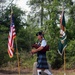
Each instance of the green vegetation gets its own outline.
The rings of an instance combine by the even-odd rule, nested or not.
[[[59,27],[57,26],[59,23],[59,14],[61,13],[62,9],[62,5],[63,1],[59,0],[28,0],[28,5],[32,8],[31,13],[29,13],[26,17],[25,13],[27,12],[21,10],[20,8],[16,7],[16,5],[14,5],[12,6],[13,10],[14,18],[14,23],[16,27],[17,39],[18,48],[20,61],[20,64],[22,68],[32,68],[33,64],[36,60],[36,56],[35,54],[32,58],[30,54],[31,53],[29,53],[31,49],[31,45],[36,42],[37,42],[36,36],[35,35],[37,31],[42,30],[43,30],[45,34],[45,38],[50,46],[50,51],[47,52],[47,55],[48,61],[52,66],[53,69],[58,69],[62,67],[63,69],[63,57],[60,56],[57,51],[58,49],[59,32]],[[66,61],[67,65],[66,64],[67,69],[75,69],[75,60],[74,62],[75,58],[75,34],[74,36],[75,32],[75,3],[72,2],[72,0],[64,0],[65,16],[68,16],[66,23],[67,39],[66,57]],[[10,63],[15,67],[17,64],[16,49],[14,52],[14,56],[11,60],[9,57],[7,51],[8,36],[10,25],[10,6],[4,13],[3,11],[3,15],[0,14],[1,15],[0,18],[0,66],[5,66],[3,67],[7,66],[8,62],[12,62]],[[14,46],[15,48],[15,43]],[[26,18],[27,16],[27,20]]]

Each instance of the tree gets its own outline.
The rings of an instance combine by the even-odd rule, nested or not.
[[[69,37],[68,35],[69,40],[73,40],[75,38],[74,33],[75,35],[74,29],[75,31],[75,22],[74,24],[75,18],[75,4],[74,4],[70,7],[69,11],[69,15],[70,19],[69,17],[67,24],[68,26],[67,25],[67,30]]]
[[[59,21],[59,16],[62,10],[62,4],[64,3],[65,14],[67,14],[68,15],[67,12],[69,12],[69,11],[66,11],[70,9],[71,6],[71,13],[74,13],[74,11],[73,10],[74,10],[74,7],[72,11],[72,6],[73,6],[73,3],[72,0],[69,0],[69,1],[68,0],[62,1],[61,0],[58,1],[57,0],[43,0],[43,2],[40,1],[40,0],[29,0],[29,4],[32,9],[31,12],[33,12],[33,16],[32,16],[34,20],[34,24],[38,17],[39,18],[40,15],[42,17],[42,20],[43,20],[43,26],[40,29],[44,30],[45,33],[46,33],[46,36],[45,37],[46,37],[46,39],[48,39],[48,42],[50,44],[50,48],[51,50],[50,50],[50,53],[47,54],[50,56],[49,60],[53,60],[54,59],[54,61],[51,61],[53,67],[55,67],[55,64],[57,64],[58,66],[55,68],[60,67],[62,63],[63,64],[63,61],[61,59],[63,58],[61,57],[61,59],[60,59],[57,51],[58,50],[59,29],[57,25],[61,22]],[[69,39],[70,37],[72,38],[71,36],[69,36],[69,32],[71,31],[69,30],[68,22],[71,22],[69,23],[70,26],[70,23],[73,23],[72,26],[73,26],[74,23],[72,22],[72,19],[70,21],[66,22],[67,23],[66,28],[68,28],[66,29],[68,33],[67,33],[67,36],[69,36]],[[73,31],[72,31],[72,34],[70,34],[71,35],[74,36],[74,34]],[[41,10],[42,10],[42,14],[40,14]],[[38,21],[39,24],[42,22]],[[42,4],[42,7],[41,7],[41,4]],[[60,64],[57,63],[60,62]],[[72,16],[72,14],[70,14]],[[39,8],[42,8],[42,9]],[[71,30],[73,30],[71,29]],[[43,8],[42,7],[43,7]],[[31,14],[32,15],[32,14]],[[42,16],[43,15],[43,16]],[[74,16],[74,15],[73,15]],[[72,17],[73,18],[73,17]],[[51,55],[50,55],[51,54]]]
[[[4,12],[6,13],[2,14],[6,17],[1,16],[2,20],[2,22],[0,24],[0,38],[1,36],[0,41],[0,54],[1,60],[0,65],[2,65],[4,63],[9,62],[7,61],[12,59],[9,59],[7,51],[8,47],[7,49],[8,40],[8,36],[10,27],[10,18],[11,14],[10,16],[11,11],[10,10],[10,6],[9,9]],[[20,31],[22,28],[24,32],[24,27],[23,27],[25,24],[26,23],[22,21],[23,19],[22,15],[23,17],[25,14],[25,13],[14,5],[12,6],[13,10],[14,22],[14,23],[16,27],[16,31],[17,35],[21,32]],[[14,54],[14,59],[13,57],[12,62],[16,57],[14,52]],[[18,41],[20,40],[19,38]],[[21,37],[20,35],[19,37]],[[18,37],[19,36],[17,36],[17,37]],[[20,42],[19,41],[19,43],[20,43]],[[3,60],[2,61],[2,59],[3,59]]]

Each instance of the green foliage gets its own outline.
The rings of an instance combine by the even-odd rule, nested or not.
[[[18,35],[17,34],[18,38],[17,36],[18,42],[18,48],[20,51],[23,50],[27,51],[28,53],[31,49],[31,45],[34,43],[34,39],[32,38],[34,38],[34,34],[29,31],[28,29],[22,29],[24,28],[20,29]]]
[[[3,26],[2,24],[0,27],[0,30],[3,32],[0,32],[0,59],[1,63],[0,61],[0,66],[3,65],[3,64],[9,62],[7,61],[12,61],[16,59],[16,55],[14,53],[14,58],[12,59],[9,58],[7,50],[8,37],[8,36],[7,32],[8,28]]]
[[[31,8],[31,13],[28,14],[27,19],[25,19],[25,12],[23,11],[19,8],[14,5],[12,7],[13,9],[14,23],[16,27],[17,39],[19,54],[20,54],[21,66],[25,66],[23,67],[26,68],[30,66],[31,68],[32,66],[32,65],[36,58],[36,57],[35,55],[32,59],[31,57],[28,53],[31,49],[31,45],[35,42],[37,42],[36,35],[35,37],[36,32],[41,31],[39,30],[43,30],[45,35],[45,38],[50,46],[50,51],[47,52],[47,57],[50,64],[51,62],[52,68],[56,68],[56,69],[60,68],[63,64],[63,60],[61,56],[59,55],[57,51],[58,49],[59,32],[59,29],[57,25],[59,24],[59,15],[61,11],[62,7],[61,8],[63,1],[59,0],[29,0],[28,3],[28,4]],[[67,66],[68,70],[70,68],[75,68],[75,61],[74,63],[75,58],[74,54],[75,54],[74,48],[75,44],[75,34],[74,36],[75,32],[75,15],[74,17],[75,13],[75,4],[73,4],[72,0],[64,0],[64,6],[65,12],[68,16],[69,18],[67,22],[66,26],[68,41],[68,45],[66,51],[66,56]],[[11,60],[9,57],[7,53],[8,34],[9,33],[10,21],[10,8],[8,9],[3,13],[4,15],[5,16],[1,16],[0,23],[0,62],[1,60],[0,65],[1,65],[8,62],[8,61],[12,61],[16,60],[16,49],[14,55],[14,56]],[[69,10],[68,12],[67,14],[67,10]]]
[[[30,55],[29,51],[28,53],[24,51],[21,51],[20,54],[20,63],[22,68],[32,68],[33,66],[33,64],[36,60],[36,55],[32,56],[33,55]]]
[[[75,60],[74,62],[75,58],[75,40],[71,40],[68,45],[66,49],[66,54],[67,66],[65,66],[69,69],[75,69]]]
[[[9,58],[7,50],[8,50],[8,46],[7,45],[8,44],[8,34],[9,34],[9,29],[10,29],[10,9],[6,10],[5,13],[3,14],[3,16],[1,16],[0,18],[2,18],[2,19],[0,19],[1,22],[0,24],[0,61],[1,61],[0,64],[1,65],[8,62],[8,61],[14,61],[16,59],[16,56],[14,52],[14,57],[11,59]],[[13,9],[14,9],[14,15],[15,16],[14,19],[15,20],[14,22],[16,26],[16,31],[18,34],[20,28],[23,28],[23,26],[22,25],[23,25],[22,21],[21,20],[22,18],[21,17],[24,13],[23,13],[24,12],[19,9],[20,9],[14,6],[13,6]],[[4,16],[4,17],[3,17]],[[22,25],[21,24],[22,24]]]
[[[63,63],[62,61],[62,57],[59,55],[58,54],[56,50],[51,50],[48,52],[47,53],[48,62],[52,65],[50,66],[54,69],[59,69]]]

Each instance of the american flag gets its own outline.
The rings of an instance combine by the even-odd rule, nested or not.
[[[14,46],[14,40],[16,36],[15,27],[13,20],[13,15],[11,15],[11,21],[9,34],[8,39],[8,53],[10,58],[14,57],[13,56],[14,48],[13,44]]]

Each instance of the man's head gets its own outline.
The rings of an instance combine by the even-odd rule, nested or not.
[[[44,35],[42,31],[38,32],[37,31],[36,35],[39,40],[43,40],[42,39]]]

